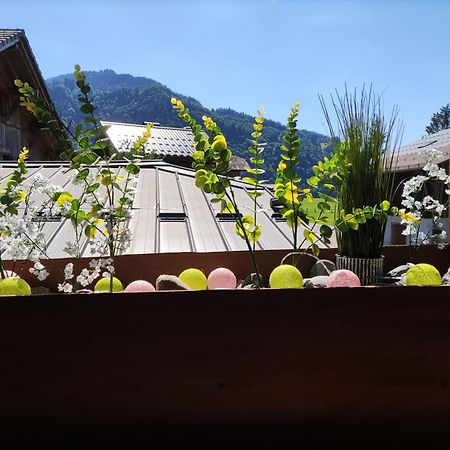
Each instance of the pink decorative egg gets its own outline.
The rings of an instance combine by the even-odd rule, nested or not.
[[[345,269],[342,269],[331,272],[329,276],[327,284],[327,288],[340,287],[360,287],[361,283],[359,277],[353,272]]]
[[[207,280],[208,290],[217,289],[235,289],[237,285],[237,281],[236,277],[232,271],[226,268],[217,268],[210,273]]]
[[[144,280],[136,280],[127,285],[127,286],[124,291],[127,292],[150,292],[155,291],[155,287],[150,283]]]

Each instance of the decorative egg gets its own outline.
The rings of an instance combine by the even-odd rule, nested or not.
[[[0,280],[0,296],[27,296],[31,295],[31,289],[28,283],[24,280],[18,277],[8,277]]]
[[[110,292],[110,279],[111,278],[107,277],[105,278],[101,278],[96,284],[94,288],[95,293],[96,292]],[[113,277],[112,290],[112,292],[122,292],[124,289],[123,285],[119,279],[115,277]]]
[[[420,263],[410,268],[406,274],[406,286],[437,286],[442,284],[442,279],[440,274],[438,270],[433,266],[429,264],[424,263]]]
[[[127,286],[124,291],[127,292],[151,292],[155,291],[155,287],[149,282],[144,280],[136,280],[127,285]]]
[[[194,268],[190,268],[185,270],[179,275],[179,279],[182,281],[192,289],[195,290],[203,290],[207,289],[207,279],[204,273],[198,269]]]
[[[209,290],[216,289],[235,289],[237,285],[237,281],[236,277],[232,271],[226,268],[221,267],[214,270],[209,274],[207,281],[207,285]]]
[[[295,266],[284,264],[275,268],[270,275],[269,282],[270,287],[273,288],[285,289],[288,288],[301,288],[303,285],[303,278],[301,273]]]
[[[327,284],[327,288],[342,287],[360,287],[361,283],[359,277],[353,272],[349,270],[344,269],[340,269],[332,272],[329,276]]]

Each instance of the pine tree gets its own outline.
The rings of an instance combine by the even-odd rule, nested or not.
[[[430,135],[442,130],[450,128],[450,104],[446,104],[448,105],[442,107],[438,113],[433,114],[430,125],[426,127],[426,132]]]

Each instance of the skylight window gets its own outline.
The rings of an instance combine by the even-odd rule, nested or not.
[[[167,222],[181,222],[186,220],[187,216],[184,212],[174,212],[162,211],[164,212],[159,212],[158,217],[160,221]]]

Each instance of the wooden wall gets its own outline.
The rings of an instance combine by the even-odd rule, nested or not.
[[[450,287],[364,288],[239,291],[197,291],[123,294],[55,295],[26,298],[3,298],[0,303],[0,440],[3,449],[88,449],[92,448],[157,449],[335,449],[450,448],[450,304]]]
[[[52,152],[51,145],[48,136],[40,128],[38,123],[31,114],[19,105],[19,94],[17,88],[14,84],[14,80],[18,78],[24,81],[28,81],[33,87],[43,83],[41,76],[30,62],[35,58],[29,56],[25,47],[21,43],[0,52],[0,159],[15,160],[23,146],[27,146],[30,150],[30,160],[41,160],[48,159]],[[40,79],[40,83],[36,80]]]

